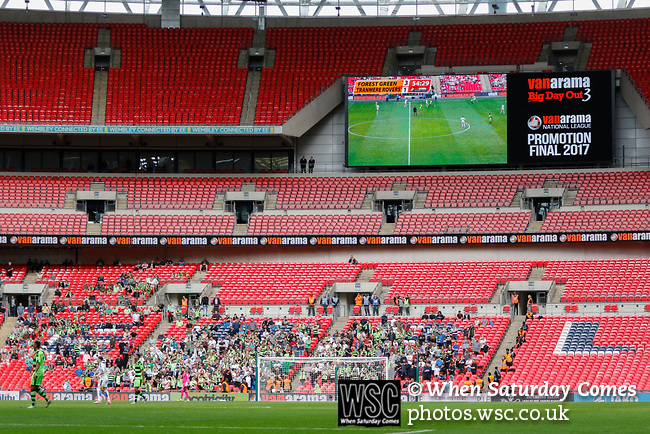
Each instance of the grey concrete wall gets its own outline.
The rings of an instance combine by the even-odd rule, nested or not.
[[[615,107],[616,125],[615,130],[615,165],[625,167],[646,167],[650,166],[650,129],[645,129],[641,121],[636,118],[632,110],[624,100],[621,92],[617,92]]]
[[[345,105],[341,104],[331,112],[325,118],[310,129],[301,137],[296,140],[296,156],[295,161],[299,161],[302,155],[305,155],[308,160],[311,155],[316,160],[315,172],[344,172],[349,170],[344,167],[345,161],[345,138],[346,116]]]

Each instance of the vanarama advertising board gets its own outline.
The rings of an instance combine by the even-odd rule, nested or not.
[[[611,162],[613,157],[614,133],[614,71],[584,71],[568,73],[547,73],[509,74],[507,79],[508,87],[507,101],[508,105],[508,164],[587,164],[599,162]]]

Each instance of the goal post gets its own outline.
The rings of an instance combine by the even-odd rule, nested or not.
[[[389,363],[387,357],[258,357],[256,369],[256,401],[336,401],[338,397],[337,392],[338,380],[342,379],[377,380],[389,379]]]

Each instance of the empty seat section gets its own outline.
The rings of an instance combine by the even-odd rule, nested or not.
[[[248,235],[291,235],[310,234],[317,235],[378,234],[381,226],[383,216],[379,214],[351,215],[346,214],[337,214],[333,215],[252,215],[249,224]]]
[[[306,304],[308,297],[312,294],[317,295],[322,292],[326,284],[330,284],[335,281],[344,282],[353,282],[361,270],[361,265],[351,265],[347,263],[214,263],[201,282],[211,283],[216,287],[220,287],[218,294],[223,304]]]
[[[558,283],[565,285],[560,301],[569,303],[578,302],[645,302],[650,301],[650,260],[645,259],[609,259],[587,260],[557,260],[549,261],[543,275],[543,280],[554,280]]]
[[[543,385],[547,381],[550,385],[569,386],[573,392],[583,382],[598,386],[610,385],[614,386],[633,385],[639,390],[647,390],[650,386],[650,355],[648,345],[650,341],[650,317],[646,315],[617,315],[615,316],[578,316],[574,317],[550,316],[528,320],[528,331],[526,335],[526,341],[517,352],[513,363],[512,370],[503,374],[501,384],[534,385]]]
[[[82,235],[86,233],[87,221],[87,214],[46,214],[10,213],[6,214],[0,213],[0,233],[22,235],[49,235],[53,234],[70,235]]]
[[[75,124],[89,124],[92,110],[94,71],[91,67],[84,68],[84,50],[96,46],[98,24],[85,23],[36,23],[0,22],[0,123]]]
[[[397,42],[405,44],[410,29],[406,26],[365,26],[363,27],[272,27],[267,30],[266,48],[275,50],[275,62],[273,67],[263,69],[261,79],[255,119],[255,124],[282,124],[321,92],[331,85],[333,81],[343,75],[380,76],[388,47]]]
[[[611,210],[577,211],[551,211],[546,217],[541,229],[542,232],[564,232],[597,231],[644,231],[650,229],[650,210],[644,209],[636,210]]]
[[[420,214],[401,214],[398,219],[394,234],[416,234],[491,233],[524,232],[529,222],[531,216],[530,212],[498,213],[465,213],[456,212],[452,213]]]
[[[177,214],[169,215],[127,215],[123,214],[113,215],[105,214],[102,220],[102,234],[113,235],[127,234],[142,235],[231,235],[235,225],[235,217],[231,215],[181,215]]]
[[[394,296],[404,296],[408,295],[413,303],[488,303],[498,284],[502,284],[509,280],[521,281],[526,279],[531,269],[531,262],[527,261],[469,261],[465,262],[378,262],[370,281],[378,281],[391,287],[383,303],[391,303]]]
[[[240,48],[251,46],[253,28],[155,28],[131,24],[111,24],[111,46],[121,49],[121,67],[110,70],[106,108],[106,124],[215,125],[239,125],[248,70],[236,67]]]
[[[420,26],[422,33],[422,44],[437,47],[435,65],[444,67],[455,66],[512,64],[517,65],[534,63],[538,61],[543,45],[552,41],[561,41],[564,30],[568,23],[563,21],[556,22],[455,24]]]

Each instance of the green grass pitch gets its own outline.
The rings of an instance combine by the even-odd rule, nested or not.
[[[464,165],[503,164],[507,163],[507,116],[499,114],[501,105],[506,103],[505,97],[483,98],[472,104],[469,99],[450,99],[440,100],[428,107],[421,101],[410,101],[406,109],[403,102],[379,102],[380,108],[377,114],[375,101],[349,101],[348,106],[348,166],[393,166]],[[462,128],[460,118],[464,116],[469,127]],[[488,113],[492,113],[492,127],[488,122]],[[418,110],[417,116],[412,115],[414,105]]]
[[[650,403],[564,403],[569,421],[560,422],[544,421],[533,422],[507,421],[496,422],[462,421],[454,422],[418,421],[409,426],[407,408],[417,408],[419,404],[411,403],[402,405],[402,428],[337,427],[337,403],[239,402],[151,402],[144,404],[131,405],[127,402],[115,402],[110,405],[88,402],[56,401],[48,409],[44,409],[44,402],[39,401],[36,409],[27,409],[29,401],[0,401],[0,432],[5,433],[128,433],[135,432],[158,433],[208,432],[231,433],[276,433],[343,432],[347,431],[411,433],[508,433],[531,432],[574,433],[634,433],[647,432],[650,415]],[[495,403],[473,404],[447,403],[422,403],[424,407],[431,410],[444,408],[457,409],[497,408],[518,410],[524,408],[537,409],[544,413],[546,408],[557,408],[558,404],[526,403]]]

